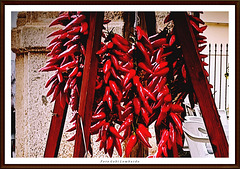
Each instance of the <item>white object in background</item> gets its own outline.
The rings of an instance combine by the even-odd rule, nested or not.
[[[210,141],[207,134],[206,133],[205,127],[203,122],[197,121],[184,121],[183,124],[183,129],[186,140],[188,144],[191,156],[191,157],[196,158],[194,157],[199,157],[214,158],[214,154],[210,154],[207,150],[205,143],[210,143]]]

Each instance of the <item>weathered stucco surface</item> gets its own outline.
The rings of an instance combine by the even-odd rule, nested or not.
[[[48,58],[46,55],[48,51],[45,49],[51,39],[46,38],[49,33],[60,28],[57,26],[49,28],[48,26],[51,21],[58,16],[58,12],[19,12],[17,23],[17,27],[12,30],[12,51],[16,53],[16,157],[43,157],[46,143],[51,120],[52,112],[54,105],[51,101],[51,97],[45,97],[48,89],[44,87],[47,80],[53,73],[38,72],[38,69],[45,65]],[[69,108],[63,132],[62,141],[60,145],[59,153],[58,157],[63,158],[67,158],[72,157],[74,146],[74,142],[67,142],[66,140],[74,134],[74,132],[66,133],[65,131],[70,128],[72,124],[69,123],[73,113],[72,113]],[[122,16],[122,12],[105,12],[105,19],[111,19],[112,21],[107,27],[109,31],[114,27],[115,32],[122,35],[123,26],[124,24]],[[94,157],[98,158],[109,157],[101,151],[98,151],[99,147],[99,143],[95,143],[96,136],[92,136],[92,142]],[[157,12],[157,31],[162,30],[164,26],[162,23],[164,16],[168,13],[161,13]],[[149,150],[150,154],[156,153],[155,138],[154,136],[149,140],[153,148]],[[153,126],[150,126],[153,135],[155,136]],[[118,157],[116,150],[115,149],[113,157]]]

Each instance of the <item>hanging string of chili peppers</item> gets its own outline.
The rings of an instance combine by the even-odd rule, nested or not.
[[[149,125],[155,122],[155,131],[158,150],[156,154],[148,157],[178,157],[178,146],[183,147],[182,138],[183,134],[181,120],[181,114],[184,110],[181,104],[186,96],[189,95],[191,105],[197,104],[197,100],[185,66],[180,45],[176,37],[174,29],[170,30],[167,26],[159,33],[150,37],[137,25],[132,37],[131,43],[120,35],[113,32],[113,30],[103,33],[103,40],[100,50],[96,53],[99,60],[95,91],[95,97],[93,107],[90,134],[92,135],[99,134],[96,142],[100,142],[99,150],[103,150],[112,158],[114,147],[121,157],[123,154],[121,143],[125,140],[127,140],[125,152],[125,156],[129,157],[132,150],[137,142],[141,142],[146,148],[152,148],[148,141],[152,136],[148,129]],[[88,13],[78,12],[61,12],[58,18],[52,21],[51,26],[62,24],[63,28],[52,33],[48,37],[56,36],[51,41],[47,49],[52,50],[47,55],[51,57],[40,71],[55,71],[55,74],[46,82],[46,87],[51,86],[46,96],[53,95],[52,100],[53,102],[60,93],[62,100],[66,100],[74,112],[78,109],[80,90],[84,63],[86,42],[88,35]],[[206,28],[206,26],[199,27],[198,24],[205,24],[199,18],[189,15],[190,24],[192,25],[198,45],[199,59],[201,60],[207,56],[200,53],[207,45],[201,45],[205,43],[206,36],[200,35]],[[166,18],[164,22],[166,23],[171,20],[171,12]],[[74,124],[67,132],[76,130],[76,125]],[[75,123],[76,113],[70,123]],[[68,141],[73,141],[76,136],[72,136]],[[92,153],[90,144],[88,152]],[[203,60],[202,67],[207,65]],[[117,131],[117,124],[121,125]],[[208,72],[204,69],[206,77]],[[103,24],[111,22],[107,20]]]

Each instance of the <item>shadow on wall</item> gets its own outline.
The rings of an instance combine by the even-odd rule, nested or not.
[[[11,157],[15,157],[15,99],[16,87],[15,70],[15,60],[16,56],[15,53],[11,52]],[[11,28],[15,28],[17,26],[16,24],[18,12],[12,12],[11,15]]]

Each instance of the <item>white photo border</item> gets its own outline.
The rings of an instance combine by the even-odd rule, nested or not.
[[[5,5],[5,75],[5,138],[5,164],[235,164],[235,112],[235,88],[235,5]],[[229,123],[230,132],[229,133],[229,158],[217,158],[211,159],[205,158],[204,159],[194,158],[171,158],[158,159],[150,158],[94,158],[94,160],[90,158],[22,158],[11,158],[11,119],[11,67],[7,65],[11,65],[11,12],[22,11],[42,11],[47,11],[224,11],[229,12],[229,56],[231,57],[229,60],[230,69],[229,86],[229,98],[233,99],[229,103],[229,112],[231,112]]]

